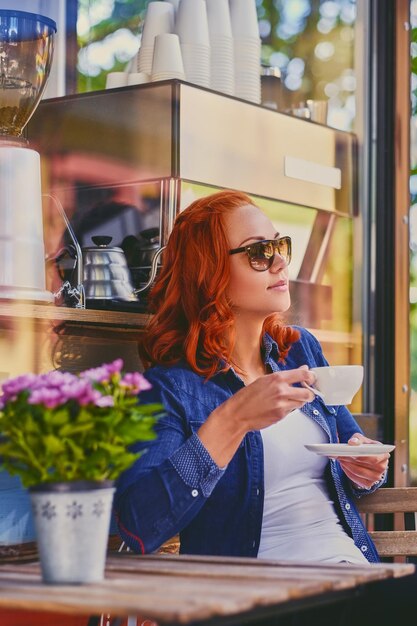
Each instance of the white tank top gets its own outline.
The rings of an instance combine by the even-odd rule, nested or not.
[[[367,560],[341,526],[328,492],[324,476],[324,472],[328,459],[310,452],[303,445],[307,443],[321,443],[328,442],[328,437],[324,430],[312,419],[299,410],[295,410],[282,420],[261,431],[264,449],[265,498],[260,545],[257,557],[283,560],[321,562],[332,563],[346,561],[352,563],[367,563]]]

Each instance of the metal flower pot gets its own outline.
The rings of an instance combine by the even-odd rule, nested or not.
[[[48,483],[29,488],[34,518],[43,581],[47,583],[66,584],[97,582],[103,580],[114,490],[112,481],[78,481],[65,483]]]

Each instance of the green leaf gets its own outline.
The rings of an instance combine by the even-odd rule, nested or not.
[[[65,448],[64,444],[60,439],[53,435],[46,435],[44,438],[44,443],[46,451],[52,454],[58,454],[62,452]]]
[[[137,442],[153,440],[156,436],[154,425],[163,414],[163,406],[159,404],[141,404],[136,397],[127,395],[124,388],[119,387],[119,376],[114,375],[109,383],[97,386],[103,393],[113,396],[115,406],[107,408],[93,405],[79,406],[75,400],[70,400],[64,405],[51,409],[41,405],[28,405],[29,392],[23,392],[0,411],[0,430],[5,438],[0,443],[0,457],[4,466],[11,474],[19,476],[26,487],[44,482],[78,480],[83,479],[100,480],[108,478],[115,479],[144,453],[132,453],[128,447]]]

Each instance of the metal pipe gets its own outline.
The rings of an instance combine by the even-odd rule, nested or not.
[[[83,282],[83,261],[82,250],[71,224],[67,217],[61,202],[58,198],[50,194],[42,194],[43,196],[48,197],[54,202],[65,223],[75,248],[77,257],[76,267],[77,277],[77,289],[79,296],[79,301],[76,306],[76,308],[85,308],[85,296]]]

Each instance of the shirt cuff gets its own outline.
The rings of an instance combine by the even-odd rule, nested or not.
[[[218,481],[224,473],[227,467],[219,468],[195,432],[170,458],[170,461],[182,479],[189,487],[199,489],[204,497],[209,497]]]
[[[359,492],[365,492],[368,494],[372,493],[378,488],[384,484],[387,478],[387,469],[382,475],[380,479],[373,483],[370,488],[363,487],[351,481],[351,483],[355,490]]]

